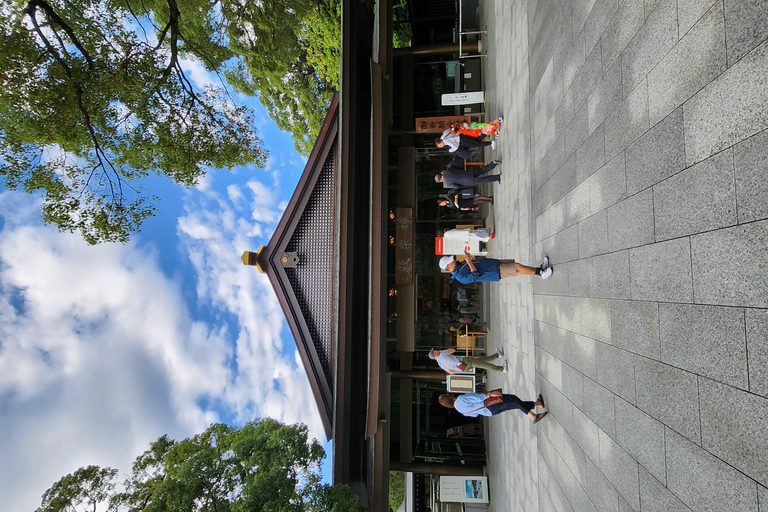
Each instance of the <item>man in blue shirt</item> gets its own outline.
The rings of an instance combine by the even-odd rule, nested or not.
[[[515,409],[526,413],[533,423],[537,423],[548,414],[548,410],[542,413],[535,413],[534,409],[538,407],[546,409],[541,393],[535,402],[527,401],[523,401],[515,395],[509,394],[503,394],[501,402],[486,407],[484,403],[486,399],[490,397],[490,393],[466,393],[461,395],[443,394],[439,396],[439,403],[444,406],[449,408],[453,408],[465,416],[469,417],[486,416],[493,416],[505,411]]]
[[[490,258],[475,260],[469,252],[465,250],[465,259],[463,263],[457,262],[453,256],[445,256],[440,259],[439,264],[442,269],[451,272],[451,277],[461,283],[466,284],[474,282],[491,282],[518,275],[538,275],[545,279],[552,275],[553,271],[546,256],[540,267],[536,268],[517,263],[513,260],[501,260]]]

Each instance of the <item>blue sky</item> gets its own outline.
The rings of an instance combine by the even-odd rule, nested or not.
[[[266,245],[303,171],[305,161],[294,149],[289,135],[278,130],[256,99],[241,99],[258,113],[259,134],[271,154],[264,169],[212,170],[195,189],[187,190],[155,177],[146,187],[161,198],[159,216],[148,220],[129,244],[88,246],[75,234],[62,234],[40,223],[36,196],[0,189],[0,451],[0,493],[5,511],[35,510],[44,491],[60,477],[86,464],[116,467],[126,476],[134,458],[163,433],[178,439],[200,432],[214,421],[239,425],[258,417],[269,416],[285,422],[307,424],[311,435],[324,442],[322,426],[294,341],[266,276],[241,264],[240,253]],[[199,66],[187,62],[190,75],[200,84],[211,80]]]

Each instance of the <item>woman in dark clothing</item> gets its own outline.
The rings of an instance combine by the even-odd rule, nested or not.
[[[468,211],[477,211],[478,205],[486,203],[493,204],[493,196],[474,196],[474,188],[463,188],[465,189],[452,190],[448,194],[442,195],[438,198],[437,202],[439,206]]]

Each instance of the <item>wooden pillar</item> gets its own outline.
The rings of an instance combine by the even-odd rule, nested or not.
[[[390,461],[390,471],[397,471],[432,474],[444,476],[484,476],[484,467],[467,466],[458,464],[443,463],[409,462]]]
[[[407,378],[411,379],[435,381],[443,381],[447,379],[447,373],[441,370],[420,370],[395,370],[391,372],[392,378],[398,378],[403,379]]]
[[[459,53],[459,47],[458,43],[448,43],[444,44],[426,45],[413,47],[397,48],[393,48],[393,56],[396,57],[407,55],[450,55]],[[462,44],[462,51],[465,53],[478,53],[478,41],[471,41]]]

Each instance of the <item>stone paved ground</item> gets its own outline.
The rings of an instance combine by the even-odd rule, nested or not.
[[[486,29],[488,114],[504,114],[504,133],[491,157],[502,157],[503,180],[492,192],[498,198],[491,219],[498,232],[491,253],[535,264],[547,253],[556,269],[552,279],[515,278],[490,286],[490,345],[505,347],[512,371],[489,381],[530,399],[542,391],[552,414],[534,427],[522,414],[509,413],[490,421],[492,510],[593,511],[768,511],[768,188],[768,0],[482,0],[482,16]]]

